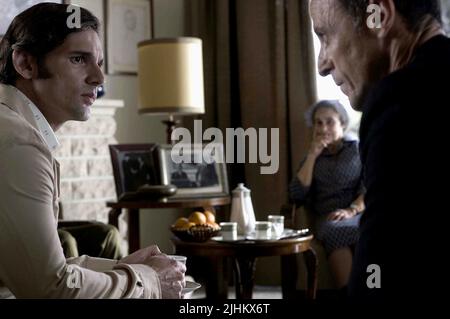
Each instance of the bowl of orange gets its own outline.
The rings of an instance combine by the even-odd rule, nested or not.
[[[215,220],[215,216],[212,212],[208,211],[202,212],[196,211],[191,213],[188,218],[182,217],[178,218],[172,226],[171,224],[171,230],[175,236],[184,241],[198,242],[202,242],[206,241],[212,237],[217,236],[220,231],[220,227]]]

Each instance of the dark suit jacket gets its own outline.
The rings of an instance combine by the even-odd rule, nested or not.
[[[444,256],[448,250],[442,238],[443,217],[450,213],[450,192],[447,185],[450,161],[446,155],[449,142],[450,119],[448,115],[450,106],[450,39],[437,35],[418,49],[412,62],[404,68],[387,76],[372,89],[364,107],[360,133],[364,180],[366,188],[366,210],[361,220],[360,239],[356,249],[352,274],[349,284],[349,293],[354,298],[366,300],[385,300],[396,301],[404,297],[430,297],[436,284],[441,284],[446,272],[442,268]],[[366,268],[372,264],[379,264],[381,272],[381,289],[369,289],[367,285],[369,273]]]

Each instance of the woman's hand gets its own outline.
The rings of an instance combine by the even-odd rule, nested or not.
[[[351,218],[355,216],[356,214],[355,210],[350,208],[346,209],[339,209],[331,213],[327,216],[327,220],[332,221],[340,221],[342,220]]]
[[[311,143],[309,150],[309,155],[315,157],[313,158],[317,158],[320,155],[323,150],[323,149],[327,147],[329,143],[329,141],[325,136],[321,135],[315,135]]]

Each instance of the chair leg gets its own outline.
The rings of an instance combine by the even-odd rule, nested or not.
[[[306,296],[308,300],[313,300],[316,298],[317,282],[317,278],[318,262],[316,254],[316,253],[311,246],[308,250],[303,253],[307,270],[307,288],[306,292],[307,296]]]

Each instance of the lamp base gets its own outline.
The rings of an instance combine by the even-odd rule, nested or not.
[[[180,123],[180,121],[179,120],[175,120],[173,116],[171,115],[170,115],[168,120],[163,120],[162,122],[167,126],[166,130],[167,136],[167,144],[173,144],[173,142],[171,138],[172,133],[176,126],[176,125]]]

